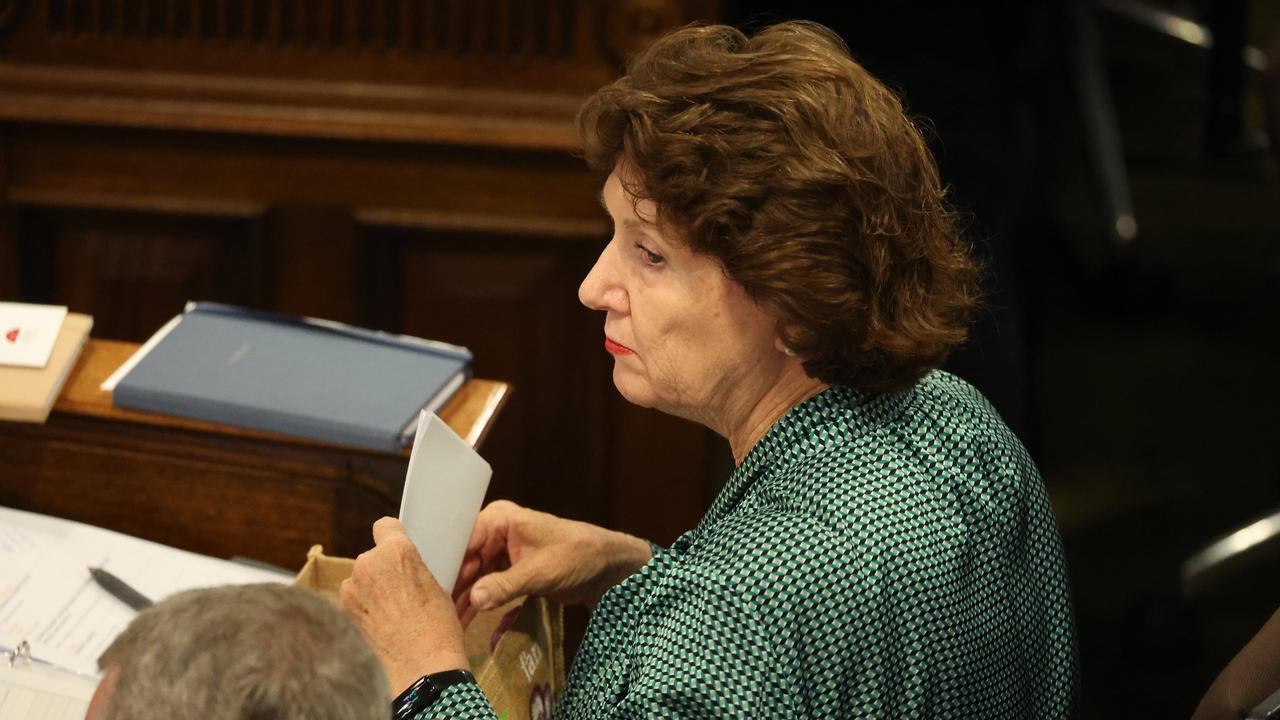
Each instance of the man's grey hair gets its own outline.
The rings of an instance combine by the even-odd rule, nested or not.
[[[339,609],[309,590],[274,584],[212,587],[178,593],[140,614],[97,660],[101,669],[117,668],[114,690],[106,703],[107,720],[191,717],[203,720],[315,719],[352,720],[386,720],[390,712],[390,688],[384,669],[356,627]]]

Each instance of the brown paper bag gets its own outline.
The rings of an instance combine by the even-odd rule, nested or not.
[[[538,596],[516,600],[501,608],[480,613],[465,631],[464,639],[473,674],[501,720],[548,720],[553,704],[565,681],[562,608],[558,605]],[[309,550],[307,562],[295,579],[294,585],[317,591],[336,604],[340,585],[351,573],[355,560],[325,556],[320,545],[315,545]]]

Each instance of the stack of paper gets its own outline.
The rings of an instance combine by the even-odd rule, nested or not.
[[[24,640],[30,643],[32,657],[63,669],[90,676],[98,675],[96,659],[137,614],[93,582],[87,569],[101,566],[156,602],[181,590],[219,585],[264,582],[287,582],[291,576],[204,556],[95,527],[0,507],[0,565],[6,569],[0,579],[0,652],[14,649]]]
[[[38,664],[16,663],[12,665],[5,659],[0,659],[0,718],[39,718],[43,720],[82,720],[86,715],[89,703],[97,684],[96,680]]]
[[[93,324],[92,317],[68,312],[66,307],[33,305],[17,303],[0,303],[0,420],[35,422],[45,421],[70,370],[78,356]]]

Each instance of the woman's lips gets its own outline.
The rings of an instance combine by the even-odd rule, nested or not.
[[[608,352],[615,355],[631,355],[635,352],[606,336],[605,341],[605,347]]]

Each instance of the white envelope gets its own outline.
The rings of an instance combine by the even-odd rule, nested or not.
[[[482,505],[492,473],[490,465],[482,458],[440,418],[424,411],[420,415],[405,481],[399,517],[430,571],[446,591],[452,594],[471,532]]]
[[[66,306],[53,306],[18,303],[0,302],[0,365],[6,365],[41,368],[47,364],[56,340],[68,310]]]

